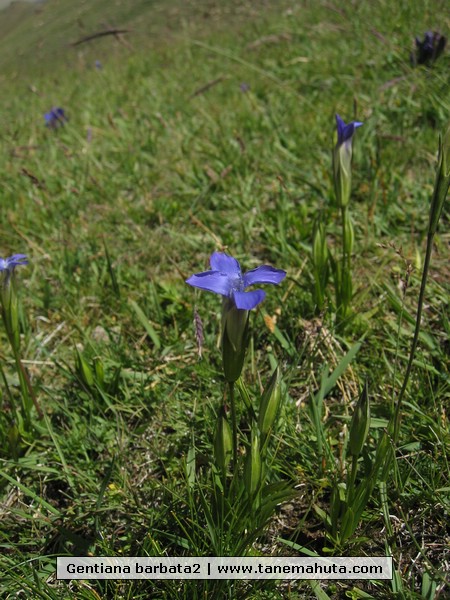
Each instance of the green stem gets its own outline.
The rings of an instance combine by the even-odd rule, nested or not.
[[[423,307],[426,287],[432,250],[434,235],[434,233],[429,233],[427,237],[427,245],[420,290],[419,295],[414,334],[413,340],[410,351],[408,363],[402,387],[399,394],[395,408],[394,417],[393,439],[394,447],[397,443],[399,434],[400,422],[400,411],[402,400],[408,384],[412,368],[419,337],[422,311]]]
[[[23,365],[18,351],[13,347],[14,356],[19,376],[19,378],[22,395],[24,399],[24,406],[27,420],[31,425],[30,408],[28,398],[31,398],[33,404],[38,414],[39,419],[43,419],[43,414],[36,397],[27,372]]]
[[[345,226],[347,213],[347,207],[345,206],[341,208],[342,230],[342,242],[343,246],[342,259],[342,267],[345,268],[346,266],[346,257],[347,251],[346,228]]]
[[[236,408],[234,388],[234,382],[229,382],[230,407],[231,407],[232,432],[233,442],[233,464],[234,470],[236,473],[237,463],[237,446],[238,448],[237,439],[237,425]]]
[[[346,316],[348,307],[347,290],[346,288],[347,284],[347,273],[350,278],[349,271],[350,273],[350,262],[351,256],[347,249],[347,245],[348,243],[347,238],[346,223],[348,215],[348,206],[342,206],[341,209],[342,231],[342,259],[340,283],[340,307],[337,307],[341,314],[340,322],[344,321]]]

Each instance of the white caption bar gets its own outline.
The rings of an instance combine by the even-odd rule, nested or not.
[[[187,557],[180,558],[166,557],[130,557],[126,558],[110,557],[57,557],[57,579],[148,579],[152,580],[175,579],[369,579],[373,580],[392,579],[392,557],[335,557],[331,558],[287,557]]]

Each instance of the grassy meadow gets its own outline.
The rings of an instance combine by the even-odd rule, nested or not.
[[[32,426],[22,432],[14,413],[21,404],[23,381],[5,328],[0,322],[0,597],[7,599],[233,599],[448,598],[450,594],[450,419],[449,220],[447,199],[433,244],[417,348],[401,403],[398,440],[387,434],[407,371],[427,245],[430,205],[436,173],[439,135],[444,135],[450,120],[450,47],[432,65],[411,67],[414,38],[432,29],[450,36],[450,12],[444,0],[332,2],[303,0],[132,0],[48,1],[34,4],[16,2],[0,13],[1,146],[0,257],[26,253],[30,264],[15,269],[21,358],[42,414],[32,407]],[[187,277],[209,269],[209,258],[215,250],[237,257],[245,272],[265,263],[288,272],[282,284],[265,287],[267,299],[250,313],[249,343],[236,406],[243,461],[253,438],[245,415],[259,412],[259,399],[276,365],[280,368],[282,397],[265,459],[268,490],[262,505],[236,511],[229,527],[213,519],[217,488],[213,442],[220,408],[229,401],[221,366],[221,298],[186,285]],[[215,556],[219,553],[254,556],[394,556],[393,581],[56,581],[56,556]],[[342,230],[333,185],[332,150],[336,140],[336,112],[347,122],[362,121],[353,138],[351,214],[355,233],[351,259],[354,290],[344,326],[337,324],[334,276],[330,272],[323,307],[316,306],[312,243],[318,223],[324,224],[329,255],[340,257]],[[371,425],[355,462],[356,484],[370,491],[353,532],[347,536],[337,493],[347,494],[350,484],[349,433],[357,401],[367,381]],[[69,119],[62,127],[46,128],[44,113],[61,106]],[[394,460],[378,458],[384,435]],[[92,34],[110,29],[123,31],[83,41]],[[232,480],[247,474],[235,467]]]

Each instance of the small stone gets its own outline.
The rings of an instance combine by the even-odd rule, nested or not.
[[[95,327],[95,328],[92,332],[91,336],[94,341],[100,343],[109,343],[110,339],[110,338],[107,332],[101,325]]]

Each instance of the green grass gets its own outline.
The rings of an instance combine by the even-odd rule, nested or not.
[[[372,456],[403,380],[412,336],[424,254],[438,139],[449,123],[449,49],[430,69],[409,67],[413,37],[437,26],[447,36],[450,19],[445,1],[329,3],[321,2],[184,2],[180,0],[120,2],[48,0],[37,8],[15,4],[0,17],[1,150],[0,255],[27,252],[31,265],[18,271],[23,356],[45,414],[34,441],[14,461],[2,440],[0,493],[1,596],[35,598],[316,598],[307,582],[260,586],[245,584],[221,588],[216,582],[54,582],[55,555],[91,553],[95,555],[194,555],[180,544],[188,523],[198,523],[191,544],[208,555],[203,508],[188,503],[185,461],[194,435],[199,480],[210,459],[215,419],[223,394],[219,349],[220,298],[195,292],[183,282],[190,274],[205,270],[213,250],[229,250],[247,270],[265,262],[288,271],[286,283],[269,291],[261,310],[252,315],[252,351],[247,358],[246,383],[254,395],[271,371],[270,357],[280,363],[290,389],[277,432],[279,444],[274,473],[299,491],[295,498],[282,506],[254,548],[297,554],[299,546],[321,555],[329,544],[319,510],[329,510],[332,481],[340,469],[341,446],[360,387],[368,377],[373,416],[366,456]],[[386,498],[377,485],[356,534],[340,550],[340,555],[393,555],[398,575],[395,582],[320,582],[328,597],[444,598],[449,592],[448,572],[449,549],[449,293],[448,212],[444,212],[434,249],[418,352],[403,408],[396,478],[389,477]],[[314,314],[311,242],[316,217],[331,221],[328,244],[338,246],[340,231],[332,190],[331,153],[335,112],[364,122],[354,139],[352,212],[355,230],[353,321],[343,336],[334,330],[332,301],[322,315]],[[321,471],[311,403],[319,389],[324,366],[328,375],[364,335],[360,350],[325,398],[321,426],[337,461]],[[43,114],[53,106],[63,106],[71,120],[57,132],[45,129]],[[2,328],[0,360],[13,395],[18,391],[12,360]],[[131,30],[119,40],[110,35],[75,47],[70,43],[110,25]],[[198,358],[193,323],[194,305],[202,319],[205,338],[202,360]],[[96,375],[90,384],[80,368],[80,354]],[[2,411],[7,422],[11,404],[2,381]],[[277,318],[275,334],[264,324],[263,313]],[[410,270],[405,295],[400,288]]]

